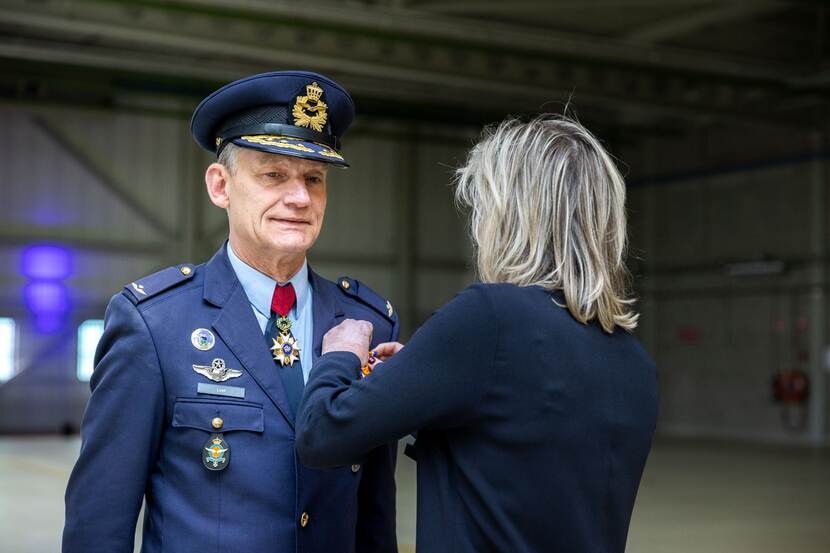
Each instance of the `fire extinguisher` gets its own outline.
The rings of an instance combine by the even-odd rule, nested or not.
[[[797,369],[793,369],[780,372],[773,377],[772,382],[773,399],[781,405],[780,412],[782,424],[787,428],[793,431],[803,431],[807,425],[807,402],[809,398],[809,377],[804,371]]]
[[[780,369],[774,373],[771,382],[772,397],[775,402],[780,404],[781,419],[784,426],[794,431],[800,431],[806,429],[807,419],[807,403],[809,399],[810,385],[808,374],[800,367],[805,367],[809,361],[809,354],[805,343],[808,324],[806,317],[802,317],[797,320],[792,338],[795,361],[788,369]],[[784,325],[779,323],[779,330],[784,331]]]
[[[806,403],[809,395],[809,379],[807,374],[800,370],[795,369],[780,372],[773,377],[772,384],[773,397],[775,401],[784,404],[802,404]]]

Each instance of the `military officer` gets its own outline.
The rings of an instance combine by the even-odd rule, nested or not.
[[[111,299],[91,381],[92,393],[83,419],[81,452],[66,490],[66,520],[63,537],[63,553],[132,553],[137,515],[145,499],[142,552],[396,552],[394,489],[395,446],[382,446],[350,465],[316,471],[300,464],[294,449],[294,420],[305,383],[320,354],[323,334],[345,318],[369,320],[374,328],[374,343],[394,341],[398,333],[397,316],[389,302],[358,281],[344,276],[335,283],[318,276],[307,264],[306,253],[316,240],[325,214],[327,169],[348,164],[339,152],[340,140],[353,120],[354,104],[346,90],[323,75],[300,71],[260,74],[228,84],[207,97],[195,110],[190,128],[197,143],[219,156],[204,175],[211,201],[228,213],[229,239],[205,265],[176,265],[130,283]]]

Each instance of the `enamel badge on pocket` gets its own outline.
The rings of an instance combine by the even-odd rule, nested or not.
[[[202,455],[202,460],[204,465],[208,470],[215,471],[219,471],[224,470],[228,466],[230,458],[230,449],[222,434],[213,434],[204,445]]]

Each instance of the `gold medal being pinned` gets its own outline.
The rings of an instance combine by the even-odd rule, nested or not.
[[[300,359],[300,346],[298,341],[291,335],[290,331],[292,324],[288,318],[281,317],[276,320],[275,324],[280,333],[273,339],[273,344],[271,348],[275,360],[280,362],[281,366],[291,365]]]

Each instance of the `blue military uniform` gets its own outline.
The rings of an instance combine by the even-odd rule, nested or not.
[[[81,453],[67,487],[63,553],[132,552],[135,526],[143,498],[146,502],[142,551],[146,553],[223,551],[291,553],[396,552],[394,483],[395,447],[389,443],[348,464],[328,470],[310,469],[299,462],[294,449],[294,418],[279,373],[249,300],[223,247],[205,265],[178,265],[131,283],[111,299],[91,381],[92,392],[83,421]],[[397,316],[388,302],[354,279],[342,278],[335,284],[308,270],[312,293],[313,339],[309,345],[312,363],[320,356],[323,334],[345,318],[369,320],[374,326],[374,343],[397,339]],[[279,102],[290,98],[303,83],[323,88],[328,96],[312,94],[303,106],[316,105],[313,100],[349,107],[338,87],[319,75],[294,72],[244,80],[227,93],[244,105],[252,103],[249,81],[261,88],[269,81]],[[315,136],[299,131],[295,137],[263,138],[269,129],[290,132],[290,123],[265,122],[259,135],[248,112],[244,139],[220,129],[215,142],[257,139],[266,151],[308,153],[290,146],[304,145]],[[330,146],[316,144],[310,156],[338,156],[333,139]],[[333,113],[320,134],[343,132],[342,123]],[[220,94],[224,110],[232,110],[235,102]],[[256,89],[257,101],[264,101],[267,91]],[[208,105],[208,115],[222,121]]]

